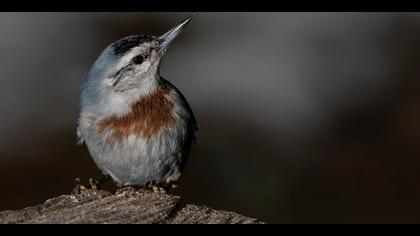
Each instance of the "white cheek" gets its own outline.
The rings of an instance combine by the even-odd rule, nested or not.
[[[105,78],[103,81],[103,85],[106,89],[106,87],[109,87],[113,86],[113,85],[115,81],[115,79],[111,77],[112,78]]]
[[[141,70],[142,74],[146,75],[151,73],[153,71],[154,63],[153,64],[151,58],[148,58],[147,60],[142,63],[140,67],[141,67]]]

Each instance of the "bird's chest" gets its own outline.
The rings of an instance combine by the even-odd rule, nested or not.
[[[159,136],[161,136],[168,132],[171,128],[175,128],[177,121],[173,114],[174,102],[169,95],[170,91],[162,89],[150,95],[142,98],[131,105],[131,112],[121,117],[109,116],[98,120],[96,126],[96,133],[101,136],[103,136],[105,142],[126,142],[131,137],[142,139],[146,142]]]

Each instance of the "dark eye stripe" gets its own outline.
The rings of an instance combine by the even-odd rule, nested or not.
[[[114,82],[113,82],[112,86],[114,86],[118,83],[121,78],[123,74],[133,69],[133,65],[131,64],[129,64],[125,66],[118,71],[113,75],[112,74],[111,78],[114,78]]]
[[[111,76],[109,77],[114,79],[114,81],[112,85],[113,86],[117,85],[120,80],[121,79],[123,74],[131,70],[133,70],[136,65],[139,65],[143,63],[146,59],[150,58],[151,54],[151,52],[149,51],[147,51],[142,54],[140,54],[134,57],[131,61],[132,62],[123,67],[118,71]]]

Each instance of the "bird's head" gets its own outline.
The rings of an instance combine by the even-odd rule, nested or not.
[[[193,17],[190,16],[160,36],[134,35],[123,38],[111,44],[105,49],[102,52],[88,73],[82,96],[95,96],[95,101],[103,103],[107,103],[108,107],[112,103],[128,103],[133,99],[137,99],[152,93],[158,88],[160,80],[159,70],[161,59],[171,43],[182,31]]]

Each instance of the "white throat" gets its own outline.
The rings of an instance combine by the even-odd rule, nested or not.
[[[160,77],[157,73],[155,75],[142,78],[138,80],[135,87],[128,89],[124,91],[113,91],[107,94],[106,99],[102,100],[105,102],[101,106],[103,110],[103,114],[113,115],[117,117],[121,117],[126,115],[130,113],[132,104],[145,97],[153,93],[158,89],[160,82]]]

